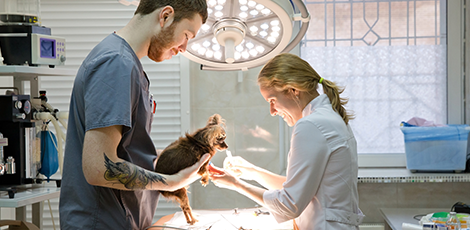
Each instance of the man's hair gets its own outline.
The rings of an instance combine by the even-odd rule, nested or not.
[[[172,6],[175,12],[174,22],[176,23],[184,19],[191,19],[197,12],[202,18],[203,25],[205,23],[208,17],[207,6],[206,0],[141,0],[134,14],[146,15],[151,13],[158,9],[167,6]]]

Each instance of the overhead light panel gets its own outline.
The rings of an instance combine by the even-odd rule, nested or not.
[[[140,1],[138,0],[118,0],[118,2],[122,4],[127,6],[132,5],[136,5],[136,6],[138,5]]]
[[[302,0],[207,0],[209,17],[204,25],[202,25],[196,37],[188,42],[187,51],[181,54],[193,61],[201,64],[201,69],[210,70],[245,70],[262,65],[279,53],[288,52],[300,42],[308,27],[310,17]],[[122,3],[131,1],[133,5],[138,1],[118,0]]]

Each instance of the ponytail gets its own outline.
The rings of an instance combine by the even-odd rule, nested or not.
[[[345,110],[344,105],[348,103],[348,99],[346,98],[341,98],[340,95],[344,90],[344,88],[337,86],[334,82],[321,78],[320,80],[323,87],[323,91],[328,97],[331,103],[333,110],[337,112],[342,118],[347,125],[349,121],[350,120],[354,119],[354,115],[350,113],[348,113],[346,109]]]

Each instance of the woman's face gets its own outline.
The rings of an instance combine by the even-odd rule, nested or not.
[[[294,93],[290,92],[286,93],[278,91],[274,88],[260,87],[260,91],[262,95],[265,99],[270,105],[270,114],[273,116],[277,115],[282,117],[287,124],[291,127],[302,117],[302,110],[298,103],[299,101],[294,100]]]

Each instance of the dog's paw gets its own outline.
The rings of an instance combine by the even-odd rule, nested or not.
[[[199,221],[195,219],[193,219],[189,221],[186,222],[190,225],[193,225],[197,222]]]
[[[206,187],[209,183],[208,179],[204,178],[202,179],[200,180],[202,181],[200,181],[203,186]]]

